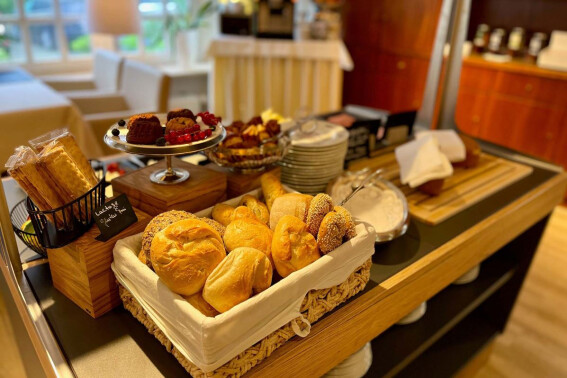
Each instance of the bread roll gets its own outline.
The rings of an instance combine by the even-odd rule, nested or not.
[[[345,208],[341,206],[335,206],[333,210],[339,213],[344,217],[346,225],[346,232],[344,238],[345,240],[349,240],[355,237],[356,235],[356,231],[355,229],[356,225],[354,221],[350,212]]]
[[[279,219],[285,215],[291,215],[295,216],[304,222],[306,221],[310,204],[313,198],[312,196],[298,193],[289,193],[278,197],[274,202],[270,214],[270,228],[274,230],[279,220]]]
[[[320,256],[319,249],[314,236],[309,232],[306,224],[296,217],[289,215],[285,215],[279,221],[275,229],[272,241],[272,257],[276,270],[282,277],[286,277],[290,274],[308,265],[317,260]]]
[[[309,231],[313,236],[317,235],[320,225],[325,215],[329,212],[333,210],[333,201],[331,197],[327,194],[323,193],[318,193],[313,199],[310,204],[306,220],[306,223]]]
[[[139,262],[140,260],[143,264],[147,265],[146,255],[144,251],[142,250],[141,250],[138,255],[138,256]]]
[[[196,219],[197,217],[189,212],[176,210],[172,210],[160,214],[153,218],[148,224],[143,232],[142,241],[142,250],[146,256],[146,265],[152,269],[153,269],[150,257],[150,252],[151,244],[155,235],[156,234],[175,222],[186,219]]]
[[[273,233],[267,226],[258,220],[248,219],[237,219],[229,224],[227,227],[223,238],[226,248],[230,252],[237,248],[243,247],[254,248],[262,252],[271,259],[271,248]]]
[[[267,206],[263,203],[254,197],[250,195],[244,195],[241,199],[239,205],[248,207],[261,222],[268,224],[269,222],[269,211]]]
[[[240,219],[250,219],[260,221],[252,211],[251,209],[245,206],[239,206],[233,211],[232,216],[232,221]]]
[[[445,179],[435,179],[426,182],[418,186],[418,190],[426,194],[433,196],[437,196],[441,194],[443,187]]]
[[[343,242],[343,237],[345,236],[347,229],[345,218],[339,213],[335,211],[331,211],[323,219],[320,226],[317,238],[317,242],[321,253],[326,254],[340,246]]]
[[[151,245],[151,263],[156,273],[165,284],[174,292],[185,296],[189,296],[201,291],[208,276],[219,263],[225,258],[226,254],[221,238],[217,231],[201,220],[195,219],[187,219],[173,223],[155,235]]]
[[[198,218],[208,224],[210,226],[218,232],[221,237],[224,235],[226,229],[227,228],[215,220],[208,218],[204,217],[202,218]]]
[[[281,183],[278,177],[272,172],[269,172],[262,175],[260,179],[263,193],[266,204],[270,212],[272,211],[272,206],[276,198],[285,194],[286,192]]]
[[[261,292],[267,289],[271,285],[273,268],[269,260],[264,253],[253,248],[237,248],[230,253],[213,271],[207,279],[203,291],[203,298],[213,307],[218,311],[222,313],[227,311],[238,304],[245,301],[253,295]]]
[[[202,295],[202,291],[197,293],[190,296],[183,297],[194,307],[204,315],[208,317],[213,317],[219,314],[219,312],[213,308],[210,304],[205,301]]]
[[[472,138],[462,134],[459,134],[459,136],[465,146],[466,153],[466,157],[464,161],[452,164],[456,167],[473,168],[477,166],[479,162],[481,153],[481,149],[479,144]]]
[[[213,219],[221,224],[226,227],[232,220],[232,215],[235,208],[229,205],[223,203],[219,203],[214,206],[212,210],[212,214],[211,215]]]

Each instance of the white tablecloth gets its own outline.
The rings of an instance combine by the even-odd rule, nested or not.
[[[70,101],[38,80],[27,80],[18,82],[0,83],[0,129],[2,144],[0,151],[0,167],[4,170],[4,164],[17,146],[22,145],[28,145],[27,141],[47,132],[58,128],[67,127],[74,136],[85,155],[90,158],[97,157],[102,154],[98,143],[93,143],[94,137],[83,121],[80,112]]]
[[[244,37],[223,37],[212,41],[208,54],[213,58],[214,64],[209,86],[209,103],[215,113],[229,120],[243,119],[245,121],[269,107],[287,117],[295,117],[302,107],[313,113],[321,113],[341,108],[343,70],[351,70],[353,66],[351,57],[342,41],[302,41],[259,39]]]

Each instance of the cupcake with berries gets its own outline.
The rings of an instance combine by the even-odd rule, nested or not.
[[[190,117],[188,112],[183,112],[179,110],[175,110],[176,114],[172,114],[173,118],[168,117],[169,119],[166,125],[166,129],[164,137],[164,141],[166,145],[178,145],[201,141],[209,138],[216,127],[221,121],[221,117],[216,117],[214,114],[207,112],[198,113],[194,118]]]

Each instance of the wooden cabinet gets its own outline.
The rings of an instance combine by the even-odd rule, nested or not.
[[[355,0],[345,2],[343,17],[344,25],[344,39],[355,64],[354,71],[345,73],[344,82],[343,102],[379,108],[394,112],[418,109],[421,105],[429,61],[436,30],[436,26],[442,0]]]
[[[361,63],[353,72],[345,74],[344,83],[345,103],[353,103],[388,110],[392,112],[399,112],[414,109],[418,109],[421,105],[429,61],[428,59],[398,55],[383,53],[375,53],[373,62]],[[353,49],[352,53],[355,63],[359,54],[358,49]]]
[[[456,122],[461,130],[475,136],[567,167],[567,155],[564,151],[567,147],[567,74],[559,72],[541,69],[535,66],[519,62],[503,63],[491,63],[476,57],[464,59],[456,112]]]

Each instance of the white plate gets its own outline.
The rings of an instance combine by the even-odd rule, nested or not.
[[[316,171],[312,170],[282,169],[281,171],[282,177],[297,178],[302,178],[307,179],[311,178],[316,179],[320,178],[333,177],[339,174],[343,171],[342,167],[337,167],[339,168],[329,169],[324,171],[322,170]]]
[[[348,140],[349,134],[347,130],[341,126],[339,126],[320,120],[315,120],[308,122],[303,126],[301,130],[297,130],[290,133],[290,137],[292,146],[303,146],[308,147],[312,146],[319,147],[328,147],[343,143]],[[309,130],[312,132],[303,132],[302,130]]]

